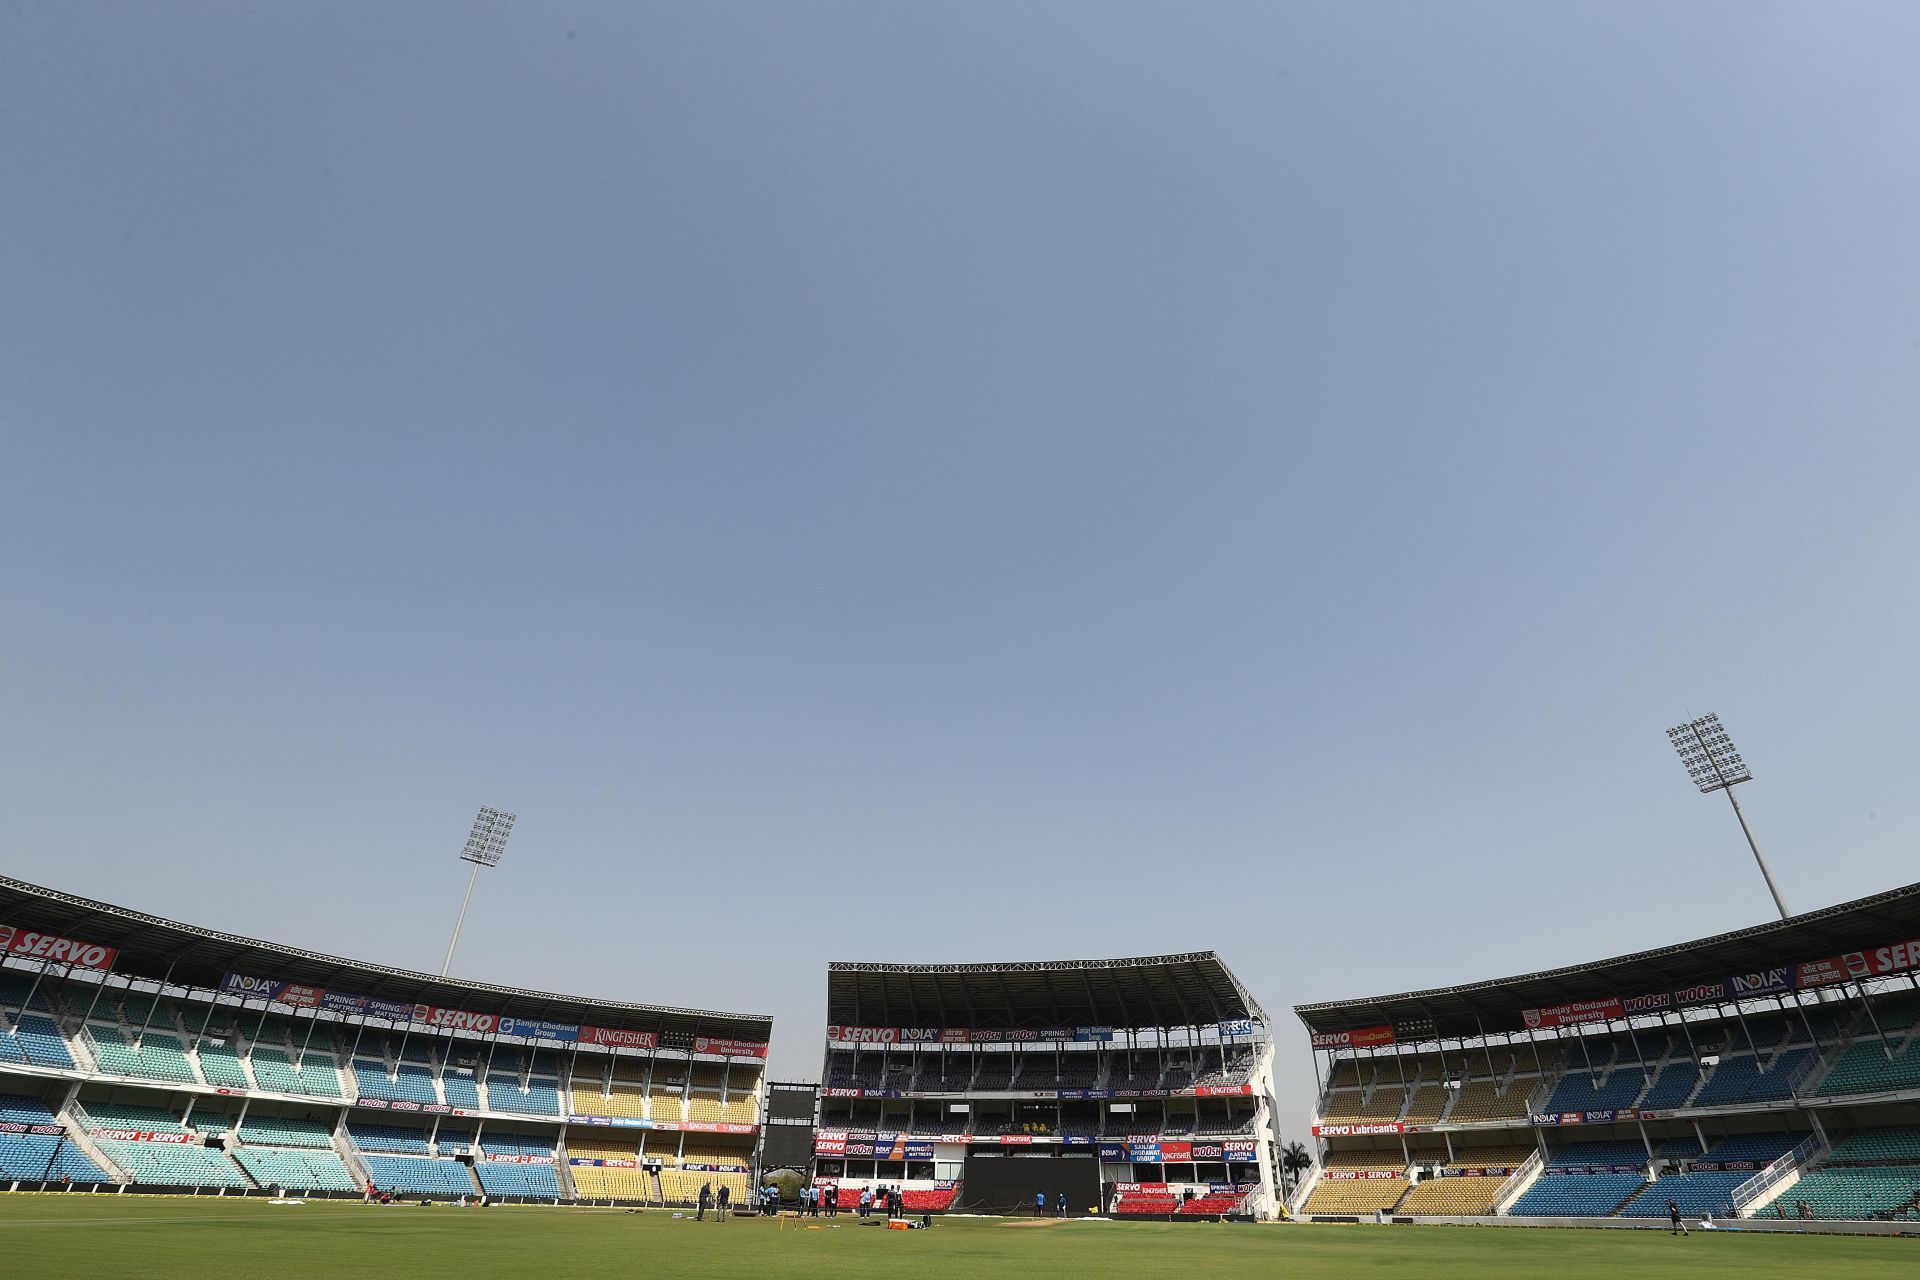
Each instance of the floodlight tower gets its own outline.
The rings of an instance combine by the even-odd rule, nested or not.
[[[1751,773],[1715,713],[1669,728],[1667,733],[1690,777],[1702,794],[1723,790],[1729,800],[1781,917],[1788,918],[1790,912],[1759,849],[1733,790],[1735,785],[1751,780]]]
[[[491,868],[499,864],[516,815],[483,806],[478,813],[460,858],[473,864],[459,914],[452,936],[441,976],[447,977],[478,871],[483,866]]]

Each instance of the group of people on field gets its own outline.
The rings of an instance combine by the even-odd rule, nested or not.
[[[1053,1203],[1052,1216],[1063,1219],[1068,1217],[1067,1196],[1063,1190],[1056,1194]],[[1034,1199],[1034,1214],[1036,1218],[1048,1216],[1048,1197],[1044,1191],[1036,1191]]]
[[[905,1217],[904,1194],[896,1187],[862,1187],[857,1200],[857,1215],[863,1219],[881,1211],[890,1219]],[[840,1187],[836,1182],[802,1187],[798,1212],[805,1217],[838,1216],[841,1206]],[[777,1192],[773,1204],[777,1207]]]
[[[722,1183],[718,1190],[717,1199],[711,1182],[703,1182],[698,1194],[696,1221],[704,1220],[707,1211],[710,1207],[716,1209],[716,1221],[725,1221],[731,1206],[731,1191],[729,1185]]]

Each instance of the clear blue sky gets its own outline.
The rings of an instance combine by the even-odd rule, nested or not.
[[[1791,903],[1802,910],[1913,880],[1920,367],[1920,11],[1908,4],[462,4],[5,4],[0,12],[0,848],[7,873],[200,923],[392,964],[437,968],[463,880],[454,856],[479,803],[522,814],[507,860],[477,894],[457,971],[473,978],[776,1015],[776,1073],[817,1071],[826,960],[1037,959],[1218,948],[1269,1007],[1530,971],[1762,921],[1771,908],[1725,805],[1688,789],[1661,730],[1711,708],[1725,716],[1759,775],[1744,795]],[[1307,1104],[1305,1036],[1280,1017],[1292,1131]]]

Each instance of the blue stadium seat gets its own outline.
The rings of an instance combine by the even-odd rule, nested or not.
[[[1782,1100],[1792,1097],[1795,1087],[1813,1064],[1816,1054],[1810,1046],[1786,1051],[1778,1055],[1769,1069],[1761,1071],[1759,1062],[1750,1054],[1722,1058],[1711,1077],[1695,1097],[1693,1105],[1700,1107]]]
[[[348,1133],[355,1146],[363,1150],[422,1155],[430,1154],[426,1130],[415,1127],[349,1122]]]
[[[483,1188],[491,1196],[514,1196],[556,1199],[561,1194],[554,1166],[489,1161],[477,1161],[474,1167]]]
[[[474,1186],[466,1166],[456,1160],[412,1156],[368,1154],[361,1157],[371,1179],[379,1190],[449,1197],[474,1194]]]
[[[1694,1173],[1661,1177],[1621,1211],[1620,1216],[1632,1218],[1664,1218],[1668,1215],[1667,1200],[1674,1200],[1683,1216],[1698,1216],[1710,1213],[1718,1217],[1734,1217],[1731,1192],[1754,1175],[1750,1171]]]
[[[1645,1180],[1640,1174],[1571,1175],[1547,1174],[1542,1176],[1507,1210],[1511,1216],[1549,1216],[1608,1217],[1645,1185]]]
[[[1582,1066],[1574,1066],[1557,1084],[1545,1109],[1550,1112],[1566,1112],[1596,1110],[1615,1110],[1632,1105],[1646,1084],[1646,1072],[1638,1066],[1618,1067],[1599,1085],[1593,1084],[1593,1075]]]

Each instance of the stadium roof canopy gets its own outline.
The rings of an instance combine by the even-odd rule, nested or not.
[[[770,1016],[724,1013],[550,993],[447,978],[332,956],[188,925],[0,876],[0,924],[119,948],[112,973],[203,989],[218,988],[225,974],[236,972],[371,996],[526,1019],[659,1032],[664,1044],[694,1034],[759,1042],[770,1039]]]
[[[931,1026],[1010,1030],[1068,1026],[1163,1027],[1198,1026],[1226,1019],[1266,1019],[1264,1011],[1214,952],[1082,961],[931,964],[830,963],[828,978],[828,1025]]]
[[[1314,1033],[1334,1033],[1384,1025],[1425,1030],[1417,1039],[1452,1038],[1525,1030],[1520,1011],[1572,1002],[1683,991],[1687,988],[1726,981],[1728,977],[1920,937],[1920,882],[1858,900],[1716,936],[1589,963],[1477,983],[1361,999],[1297,1005],[1294,1012]]]

